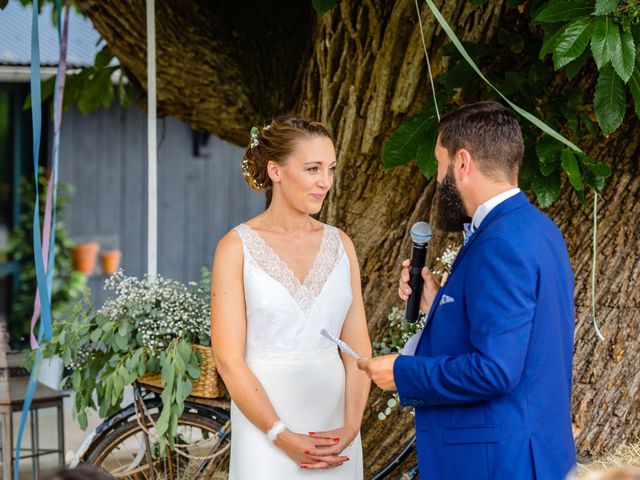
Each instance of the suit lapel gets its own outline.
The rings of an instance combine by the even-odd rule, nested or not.
[[[438,306],[446,286],[453,275],[456,268],[470,249],[477,238],[497,219],[509,212],[530,204],[527,198],[521,191],[519,193],[497,205],[487,216],[482,222],[480,226],[469,238],[466,245],[463,247],[455,259],[450,272],[444,285],[438,291],[426,319],[424,328],[415,351],[417,353],[422,343],[425,333]]]

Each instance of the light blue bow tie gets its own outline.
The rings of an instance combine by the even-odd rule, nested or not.
[[[471,223],[464,223],[463,226],[463,244],[465,247],[467,243],[473,232],[472,231]]]

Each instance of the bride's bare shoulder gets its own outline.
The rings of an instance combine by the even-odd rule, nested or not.
[[[237,259],[242,259],[243,252],[242,241],[238,232],[233,229],[222,236],[218,242],[216,248],[215,256],[217,261],[222,261],[225,263],[232,262]]]
[[[355,258],[356,254],[355,247],[352,240],[346,232],[337,227],[333,227],[338,231],[340,238],[347,253],[350,257]]]

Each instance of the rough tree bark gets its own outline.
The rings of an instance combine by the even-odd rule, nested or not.
[[[380,157],[384,141],[406,117],[420,110],[430,94],[414,2],[410,0],[343,0],[328,14],[318,19],[310,8],[310,1],[226,1],[204,6],[194,0],[157,2],[158,74],[158,112],[184,120],[197,129],[210,131],[236,144],[246,145],[250,127],[290,108],[327,123],[335,135],[339,162],[335,185],[320,218],[342,228],[352,236],[358,250],[370,330],[373,340],[384,336],[386,316],[391,306],[400,304],[395,293],[400,260],[409,253],[408,228],[417,220],[431,218],[435,181],[427,182],[413,164],[384,172]],[[576,275],[576,327],[574,414],[579,452],[584,455],[596,454],[640,435],[640,374],[635,366],[640,358],[637,338],[640,325],[639,246],[640,181],[638,177],[639,137],[632,134],[640,122],[631,120],[605,142],[584,146],[590,154],[610,161],[615,172],[600,200],[597,307],[605,342],[596,340],[590,317],[591,211],[581,205],[568,187],[548,213],[564,232]],[[144,92],[146,81],[144,5],[141,1],[76,0],[120,60],[133,82]],[[411,433],[411,415],[400,411],[384,423],[374,419],[388,397],[374,389],[364,423],[364,442],[367,467],[375,471]],[[503,2],[494,0],[479,9],[467,3],[444,0],[437,5],[462,39],[490,43],[503,18]],[[434,75],[447,69],[448,59],[440,53],[446,38],[422,1],[421,14]],[[594,89],[593,73],[570,85],[559,76],[551,87],[558,91],[564,88]],[[453,237],[435,236],[431,251],[436,252]]]

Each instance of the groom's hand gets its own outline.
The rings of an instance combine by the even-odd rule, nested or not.
[[[359,369],[365,372],[378,387],[386,391],[395,391],[396,387],[393,374],[393,367],[398,354],[392,354],[375,357],[370,359],[362,359],[357,362]]]
[[[422,270],[421,274],[423,278],[423,288],[421,293],[420,291],[420,310],[425,313],[428,313],[440,287],[440,286],[432,274],[426,266]],[[412,291],[409,285],[410,273],[409,274],[410,259],[405,259],[402,264],[403,268],[400,275],[398,293],[399,297],[404,301],[407,301]]]

